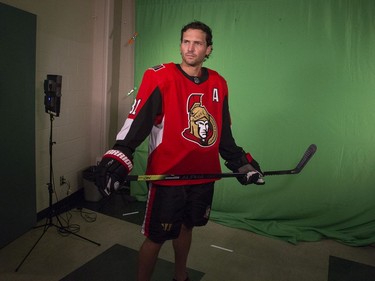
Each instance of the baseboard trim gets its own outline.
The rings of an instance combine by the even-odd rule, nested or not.
[[[73,208],[81,207],[82,206],[82,202],[84,199],[84,192],[83,188],[82,188],[77,191],[57,202],[52,205],[51,208],[48,207],[44,209],[37,213],[37,221],[39,221],[48,217],[49,217],[51,213],[53,216],[69,211]]]

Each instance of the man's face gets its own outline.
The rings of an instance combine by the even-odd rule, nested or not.
[[[184,63],[190,66],[198,66],[202,64],[206,56],[210,54],[211,50],[211,46],[207,46],[206,39],[206,34],[202,30],[196,29],[188,29],[183,35],[182,41],[180,46],[180,50],[183,62]]]

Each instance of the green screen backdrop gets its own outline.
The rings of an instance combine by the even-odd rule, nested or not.
[[[266,177],[266,186],[242,186],[234,179],[224,179],[217,181],[211,218],[215,222],[295,243],[299,241],[314,241],[329,238],[354,247],[375,243],[375,92],[375,1],[369,0],[259,0],[255,1],[225,0],[136,0],[136,72],[135,85],[139,86],[145,68],[165,62],[180,62],[179,47],[180,31],[183,25],[193,20],[201,20],[213,29],[213,52],[205,66],[216,70],[225,77],[229,85],[232,128],[237,143],[252,154],[264,170],[290,169],[296,165],[309,144],[314,143],[318,146],[318,151],[300,175]],[[136,152],[135,173],[143,174],[148,153],[146,142]],[[144,185],[138,185],[133,191],[139,199],[145,198],[147,189]],[[223,173],[228,171],[223,164]]]

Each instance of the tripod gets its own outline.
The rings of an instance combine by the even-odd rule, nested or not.
[[[50,227],[55,227],[59,230],[63,230],[65,233],[72,234],[83,239],[99,246],[102,245],[101,244],[77,234],[72,232],[64,227],[61,222],[52,205],[53,183],[53,176],[52,153],[52,148],[55,143],[52,138],[53,126],[53,122],[54,118],[52,114],[50,114],[50,127],[49,150],[49,166],[50,170],[49,179],[49,183],[47,183],[49,195],[49,200],[48,215],[47,220],[45,224],[40,226],[36,226],[35,228],[43,227],[43,231],[41,235],[23,259],[19,265],[15,270],[16,273],[20,268],[24,262]],[[59,225],[53,224],[53,217],[55,216],[57,220]]]

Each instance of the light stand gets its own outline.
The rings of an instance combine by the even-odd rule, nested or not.
[[[23,259],[19,265],[15,270],[16,273],[20,268],[24,262],[50,227],[56,227],[59,231],[63,231],[65,233],[71,234],[90,242],[99,246],[102,245],[101,244],[77,234],[70,231],[70,230],[63,226],[52,204],[53,184],[53,165],[52,161],[53,157],[53,146],[55,143],[53,140],[53,128],[54,114],[58,116],[55,111],[55,114],[49,113],[50,117],[50,126],[49,149],[49,183],[47,183],[49,195],[49,199],[48,216],[45,224],[40,226],[36,226],[35,228],[43,227],[43,231],[41,235]],[[58,222],[58,225],[53,223],[53,217],[57,217],[56,218]],[[61,77],[59,82],[61,83]],[[46,112],[47,110],[47,104],[46,106]]]

